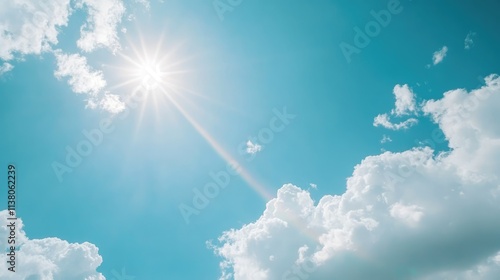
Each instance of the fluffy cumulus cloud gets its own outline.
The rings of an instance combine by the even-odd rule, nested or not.
[[[249,280],[279,279],[298,280],[352,279],[395,280],[407,279],[430,280],[452,279],[469,280],[494,280],[500,277],[500,182],[498,175],[500,165],[500,128],[494,120],[500,119],[500,77],[493,75],[486,78],[486,85],[470,92],[461,89],[446,92],[442,98],[425,102],[422,111],[438,124],[449,142],[449,151],[437,153],[427,147],[413,149],[398,153],[389,152],[367,157],[356,166],[352,175],[347,181],[346,191],[341,195],[325,195],[316,204],[308,192],[290,184],[285,185],[277,192],[277,197],[268,202],[262,216],[256,221],[223,233],[213,250],[221,257],[222,279]]]
[[[59,43],[57,38],[60,27],[67,25],[70,12],[70,0],[50,0],[46,1],[30,0],[23,1],[3,1],[0,5],[0,59],[7,60],[13,59],[15,54],[23,55],[34,54],[40,54],[51,49],[51,45]]]
[[[436,65],[442,62],[445,57],[446,57],[448,50],[447,46],[443,46],[441,49],[433,53],[433,65]]]
[[[76,4],[77,8],[86,8],[88,12],[87,22],[81,27],[81,36],[77,43],[79,48],[86,52],[90,52],[100,47],[108,48],[114,52],[119,49],[120,46],[118,38],[118,24],[120,23],[125,12],[125,6],[121,0],[78,0]]]
[[[396,85],[393,89],[393,93],[395,97],[395,108],[391,110],[391,115],[397,117],[413,114],[413,115],[417,114],[417,107],[414,94],[411,88],[406,84],[404,85]],[[410,118],[403,121],[397,123],[393,123],[390,118],[389,114],[380,114],[375,117],[373,124],[376,127],[380,126],[388,129],[395,130],[407,129],[414,125],[418,123],[418,120],[414,118]]]
[[[77,280],[105,280],[104,276],[95,270],[102,264],[102,257],[99,255],[97,246],[87,242],[81,243],[71,243],[57,238],[29,239],[24,232],[22,219],[18,219],[16,223],[16,239],[18,247],[16,254],[17,259],[16,272],[14,273],[7,270],[8,267],[6,254],[0,254],[0,279],[10,280],[27,279],[31,279],[50,280],[54,279]],[[0,244],[1,248],[8,248],[10,245],[6,242],[10,231],[4,223],[0,228]],[[0,212],[0,220],[7,221],[7,209]]]

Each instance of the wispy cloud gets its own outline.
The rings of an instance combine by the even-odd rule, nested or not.
[[[0,66],[0,76],[1,76],[6,73],[10,71],[15,67],[9,63],[5,62],[1,65]]]
[[[384,134],[380,142],[383,144],[385,143],[392,142],[392,139],[388,136]]]
[[[119,96],[114,94],[106,93],[101,97],[97,97],[89,98],[88,101],[87,106],[92,109],[99,108],[103,110],[107,111],[113,114],[117,114],[125,110],[126,106],[124,102],[120,100]]]
[[[436,65],[442,62],[446,56],[448,51],[448,47],[447,46],[443,46],[441,49],[433,53],[433,65]]]
[[[418,123],[418,120],[414,118],[411,118],[401,122],[397,123],[395,123],[391,122],[390,117],[386,114],[380,114],[375,117],[373,124],[376,127],[381,126],[388,129],[395,130],[407,129]]]
[[[473,47],[474,43],[473,38],[475,37],[476,33],[471,31],[467,35],[464,42],[464,48],[467,50],[471,49]]]
[[[57,68],[54,74],[56,78],[60,79],[67,78],[73,92],[80,94],[85,94],[88,96],[87,101],[87,106],[90,108],[100,108],[114,114],[121,112],[125,109],[125,104],[121,101],[117,95],[106,93],[102,94],[103,89],[107,86],[102,71],[93,69],[89,66],[86,58],[79,54],[65,54],[58,50],[54,52],[57,62]]]
[[[60,79],[64,78],[68,78],[68,83],[75,93],[84,93],[93,96],[97,95],[106,85],[106,81],[104,79],[102,71],[98,71],[94,70],[89,66],[85,57],[79,54],[64,54],[59,50],[54,52],[57,62],[57,68],[54,74],[56,78]]]

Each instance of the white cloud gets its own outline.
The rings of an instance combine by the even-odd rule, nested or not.
[[[98,71],[91,68],[88,64],[86,58],[78,54],[64,54],[59,49],[54,52],[57,62],[57,68],[54,74],[56,78],[60,79],[64,78],[68,78],[68,83],[75,93],[86,94],[90,97],[87,100],[87,107],[92,108],[90,109],[100,108],[113,114],[117,114],[125,109],[125,104],[121,101],[117,95],[107,93],[101,94],[102,90],[105,88],[106,84],[102,71]]]
[[[471,49],[473,47],[474,43],[473,38],[476,34],[475,32],[469,32],[466,37],[464,43],[464,48],[467,50]]]
[[[494,120],[500,119],[500,77],[488,76],[485,86],[469,93],[464,90],[446,92],[443,98],[426,102],[422,110],[436,121],[449,141],[450,151],[435,156],[430,148],[417,148],[399,153],[386,152],[380,155],[368,156],[357,165],[347,183],[347,190],[341,195],[326,195],[316,204],[307,192],[289,184],[282,186],[276,197],[267,203],[265,211],[259,219],[240,228],[225,232],[213,248],[222,258],[223,279],[247,280],[284,279],[301,279],[322,280],[326,279],[425,280],[457,279],[466,280],[494,280],[500,277],[500,179],[498,173],[500,166],[500,128]]]
[[[443,46],[441,49],[433,53],[433,65],[436,65],[442,62],[445,57],[446,57],[448,50],[447,46]]]
[[[0,59],[7,60],[13,59],[16,53],[21,55],[34,54],[39,54],[51,50],[51,45],[55,45],[59,42],[57,38],[59,31],[59,27],[67,25],[70,12],[69,0],[50,0],[46,1],[30,0],[22,1],[3,1],[0,5]]]
[[[393,109],[391,113],[397,116],[406,115],[410,113],[416,113],[416,107],[415,96],[414,94],[407,84],[403,85],[396,85],[393,90],[393,94],[395,95],[396,100],[395,105],[395,109]]]
[[[397,123],[393,123],[390,121],[390,117],[386,114],[379,114],[379,115],[375,117],[373,125],[376,127],[381,126],[388,129],[395,130],[407,129],[414,125],[418,123],[418,120],[414,118],[411,118],[401,122]]]
[[[87,59],[79,54],[65,54],[58,50],[55,54],[57,61],[57,68],[54,74],[58,79],[69,78],[68,82],[72,89],[76,93],[83,93],[95,96],[106,86],[106,82],[101,71],[94,71],[87,63]]]
[[[101,108],[114,113],[123,111],[124,105],[117,96],[108,94],[100,98],[99,94],[107,84],[101,71],[92,69],[88,64],[86,58],[78,54],[65,54],[60,50],[52,50],[58,43],[57,37],[61,27],[68,25],[68,18],[71,13],[70,0],[52,0],[44,1],[24,0],[22,1],[5,1],[0,4],[0,59],[6,61],[29,54],[39,54],[50,51],[54,53],[57,61],[57,68],[54,75],[59,79],[68,78],[68,82],[74,92],[89,94],[88,106]],[[121,0],[76,0],[75,7],[87,9],[87,18],[85,23],[81,28],[81,37],[76,43],[82,50],[89,52],[102,47],[106,47],[113,51],[118,50],[120,46],[118,41],[117,28],[125,12],[125,8]],[[12,70],[13,66],[6,62],[0,66],[0,75]],[[143,5],[147,4],[145,0],[139,0]]]
[[[105,93],[104,96],[99,99],[89,99],[88,102],[87,106],[92,109],[99,108],[103,110],[107,111],[113,114],[117,114],[125,110],[126,106],[125,103],[120,100],[119,96],[113,94],[107,93]]]
[[[20,248],[16,253],[17,262],[15,274],[7,270],[8,266],[6,253],[0,254],[0,279],[10,280],[27,279],[31,279],[50,280],[54,279],[77,280],[105,280],[104,276],[95,270],[102,264],[102,257],[99,255],[97,246],[87,242],[81,243],[69,243],[58,238],[29,239],[24,232],[22,220],[18,218],[16,222],[16,243]],[[4,222],[0,228],[0,248],[9,248],[11,244],[7,244],[7,239],[10,231]],[[7,209],[0,212],[0,221],[8,221]]]
[[[411,114],[416,115],[417,113],[417,108],[415,99],[415,95],[411,89],[407,84],[403,85],[397,84],[393,89],[393,93],[395,97],[395,108],[391,110],[391,115],[398,117]],[[389,114],[380,114],[375,117],[373,124],[376,127],[381,126],[388,129],[395,130],[407,129],[419,122],[414,117],[398,123],[393,123],[390,119]],[[390,139],[383,138],[384,143]]]
[[[317,189],[317,184],[311,183],[309,184],[312,189]]]
[[[125,6],[121,0],[78,0],[76,4],[76,8],[81,8],[86,7],[88,14],[87,21],[81,28],[81,36],[77,43],[79,48],[86,52],[90,52],[98,48],[108,48],[115,53],[120,47],[119,40],[117,35],[118,25],[120,23],[125,12]]]
[[[3,65],[0,65],[0,76],[1,76],[6,73],[10,71],[15,67],[9,63],[5,62],[4,61]]]
[[[256,153],[261,151],[262,150],[262,146],[256,143],[251,142],[253,141],[248,140],[246,144],[247,145],[246,152],[249,154],[256,154]]]
[[[424,214],[423,212],[423,208],[416,205],[405,205],[398,202],[393,204],[390,208],[390,215],[395,218],[400,220],[404,223],[415,226],[418,224]]]

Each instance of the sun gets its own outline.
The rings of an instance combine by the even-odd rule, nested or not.
[[[156,44],[146,42],[139,35],[139,46],[131,42],[125,49],[121,50],[117,53],[121,60],[120,66],[113,66],[120,81],[114,87],[114,89],[123,88],[128,89],[132,96],[134,92],[155,93],[170,93],[179,89],[180,85],[177,79],[187,71],[177,68],[181,66],[174,52],[176,50],[170,48],[166,49],[162,44],[162,36]]]
[[[147,91],[153,91],[157,89],[162,83],[162,79],[166,78],[165,73],[161,70],[160,65],[153,62],[148,61],[143,63],[138,67],[136,76],[140,79],[140,86],[144,88]]]
[[[199,54],[185,54],[182,40],[172,45],[163,46],[164,33],[159,34],[157,44],[144,40],[141,32],[137,32],[135,40],[128,36],[128,46],[116,53],[120,59],[119,66],[112,66],[113,74],[117,76],[117,84],[111,87],[110,90],[126,90],[122,96],[128,108],[138,110],[134,136],[141,135],[138,130],[145,125],[143,121],[146,114],[153,113],[155,121],[152,126],[148,122],[148,126],[160,130],[165,128],[165,120],[177,120],[176,112],[180,113],[195,130],[201,135],[220,157],[227,162],[240,168],[239,175],[260,195],[267,201],[273,198],[271,193],[246,170],[242,166],[229,150],[225,149],[205,127],[202,121],[197,118],[195,113],[203,112],[203,107],[197,105],[193,98],[203,98],[204,103],[212,101],[219,105],[222,103],[213,100],[208,96],[189,88],[189,81],[196,82],[188,75],[197,70],[197,65],[190,60],[196,58]],[[167,116],[175,116],[171,119]]]

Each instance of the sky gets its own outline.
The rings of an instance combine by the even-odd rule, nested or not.
[[[124,280],[189,279],[282,280],[370,279],[397,280],[472,279],[491,280],[500,278],[500,179],[497,174],[500,167],[500,53],[500,2],[492,0],[474,1],[387,0],[367,1],[328,0],[311,3],[306,1],[194,0],[19,0],[0,1],[0,168],[4,169],[0,217],[0,279]],[[9,165],[15,169],[15,231],[11,233],[8,207]],[[8,261],[12,250],[16,256],[14,273]],[[15,236],[15,247],[11,249],[10,236]]]

